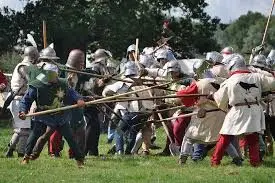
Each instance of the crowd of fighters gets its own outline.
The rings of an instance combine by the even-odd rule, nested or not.
[[[99,155],[98,145],[100,133],[101,114],[109,118],[108,135],[108,142],[116,144],[109,151],[119,155],[126,154],[130,155],[137,154],[149,155],[156,139],[155,130],[164,126],[167,137],[166,145],[161,155],[179,155],[179,164],[184,165],[189,157],[196,161],[203,160],[209,150],[214,148],[211,160],[211,166],[219,166],[225,152],[232,158],[232,162],[240,167],[247,153],[252,166],[259,166],[271,143],[266,136],[270,137],[275,135],[274,123],[275,109],[275,103],[272,98],[275,87],[275,80],[272,68],[275,58],[275,49],[267,57],[259,53],[259,49],[254,49],[248,65],[243,56],[233,52],[233,48],[227,47],[220,52],[213,51],[206,54],[205,62],[207,66],[204,70],[196,69],[196,75],[188,75],[181,66],[170,47],[166,45],[158,49],[146,48],[142,52],[137,54],[136,45],[130,45],[127,50],[126,58],[117,67],[112,64],[112,53],[104,49],[97,49],[93,55],[90,68],[84,68],[85,55],[80,49],[75,49],[70,52],[67,61],[62,70],[54,49],[50,47],[45,48],[39,53],[36,47],[26,47],[23,56],[23,61],[16,66],[12,75],[11,84],[11,91],[12,100],[8,107],[12,114],[14,132],[8,145],[7,157],[11,157],[16,149],[19,157],[23,157],[22,163],[26,164],[38,158],[47,142],[49,155],[59,157],[64,143],[62,137],[66,140],[70,148],[68,157],[76,159],[78,167],[84,166],[84,157],[88,155],[95,156]],[[138,90],[158,85],[168,80],[170,84],[125,96],[126,101],[96,104],[85,106],[85,102]],[[32,118],[25,116],[30,113],[54,109],[73,104],[77,104],[78,108],[49,114],[33,116]],[[137,98],[148,97],[163,96],[153,100],[133,100]],[[7,81],[3,79],[0,87],[2,91],[7,85]],[[95,77],[86,73],[100,75],[105,77]],[[176,94],[174,98],[164,96]],[[114,76],[122,80],[114,81]],[[164,120],[172,116],[172,120]],[[80,70],[85,73],[75,73]],[[60,77],[62,71],[64,78]],[[186,115],[192,113],[197,115]]]

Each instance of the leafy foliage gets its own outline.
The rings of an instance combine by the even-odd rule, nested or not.
[[[215,38],[220,45],[224,47],[227,46],[232,46],[237,52],[246,53],[251,52],[251,49],[261,44],[263,37],[267,19],[268,18],[259,13],[248,12],[247,15],[242,16],[231,24],[227,26],[224,30],[220,29],[219,28],[215,34]],[[265,38],[266,51],[269,51],[273,47],[275,40],[275,17],[272,15],[268,29],[266,39]]]
[[[116,57],[122,57],[128,46],[134,42],[136,37],[140,39],[140,47],[151,46],[155,45],[157,40],[160,39],[163,32],[163,21],[167,19],[170,23],[168,28],[174,37],[170,42],[171,46],[185,57],[193,57],[195,53],[201,53],[217,48],[217,44],[212,38],[219,22],[218,18],[213,19],[203,10],[208,4],[203,0],[130,0],[96,0],[92,1],[86,0],[74,0],[68,1],[62,0],[58,1],[52,0],[29,1],[22,12],[13,12],[12,16],[5,14],[2,16],[13,22],[12,25],[17,28],[10,33],[17,36],[20,29],[26,32],[34,31],[36,33],[34,37],[37,41],[40,48],[42,48],[42,21],[46,19],[47,25],[47,33],[48,43],[55,42],[57,52],[60,57],[65,59],[69,51],[74,48],[79,48],[84,50],[89,49],[94,50],[101,47],[111,50]],[[17,37],[12,37],[12,41],[9,42],[10,48],[14,43]],[[172,13],[175,9],[179,13]],[[7,25],[3,27],[7,31]],[[3,33],[8,37],[10,35]]]

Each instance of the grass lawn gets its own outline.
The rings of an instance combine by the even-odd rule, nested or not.
[[[259,168],[253,168],[248,165],[247,159],[243,167],[237,167],[231,164],[230,158],[224,158],[221,166],[217,168],[211,168],[209,157],[200,163],[195,163],[189,160],[186,166],[180,167],[177,163],[177,158],[171,157],[160,157],[152,155],[158,152],[153,150],[151,156],[147,157],[137,156],[109,156],[105,155],[111,145],[106,144],[106,135],[101,135],[100,144],[100,153],[104,156],[96,157],[86,157],[85,169],[78,169],[74,160],[69,160],[66,151],[63,151],[63,158],[56,159],[48,157],[46,149],[44,150],[43,154],[38,160],[30,162],[29,166],[20,164],[21,159],[15,157],[8,159],[3,156],[6,149],[12,130],[6,126],[8,125],[2,122],[0,125],[0,150],[1,154],[0,161],[0,183],[9,182],[25,182],[29,183],[38,182],[89,182],[103,182],[105,183],[114,182],[118,183],[123,182],[144,182],[148,183],[177,182],[207,182],[211,183],[218,182],[245,182],[249,183],[254,182],[275,182],[275,158],[271,157],[267,158],[263,166]],[[163,131],[159,129],[157,143],[163,146],[165,137]]]

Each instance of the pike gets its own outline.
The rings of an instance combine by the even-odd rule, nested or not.
[[[175,119],[187,117],[190,117],[198,114],[200,112],[198,111],[196,112],[194,112],[186,114],[173,117],[162,119],[155,121],[149,121],[147,122],[158,123],[163,123],[165,121],[169,121]],[[217,111],[219,111],[222,109],[213,109],[209,110],[206,110],[205,113]]]
[[[96,104],[100,102],[102,102],[114,99],[128,95],[133,94],[140,92],[146,91],[160,86],[164,86],[172,83],[173,82],[170,82],[166,83],[149,87],[134,91],[132,91],[125,93],[112,96],[95,100],[87,102],[85,102],[85,105],[89,105]],[[26,117],[30,117],[42,115],[49,114],[51,113],[63,111],[80,107],[76,104],[68,106],[67,106],[55,109],[54,109],[43,111],[38,112],[30,114],[27,114]]]
[[[43,44],[45,49],[47,46],[47,35],[46,30],[47,32],[46,25],[46,21],[43,20]]]
[[[176,156],[180,154],[179,149],[173,141],[173,140],[170,135],[169,132],[167,125],[163,122],[161,122],[162,125],[166,134],[169,139],[170,142],[169,147],[170,153],[174,156]],[[159,112],[157,112],[158,116],[160,119],[161,120],[163,119],[162,116],[163,115]],[[149,90],[148,89],[149,95],[149,96],[153,98],[153,95],[151,91]]]
[[[122,102],[137,101],[142,100],[153,100],[157,99],[174,98],[181,98],[196,97],[209,96],[205,94],[195,94],[179,95],[178,96],[173,94],[171,95],[162,96],[148,97],[120,97],[115,100],[111,100],[107,101],[99,102],[97,104],[101,103],[105,103]]]
[[[275,2],[275,0],[273,0],[272,7],[270,11],[268,19],[266,25],[263,37],[262,39],[262,43],[261,44],[263,45],[265,41],[267,32],[269,25],[272,13],[274,8]]]
[[[76,70],[72,69],[67,69],[63,67],[66,67],[52,60],[51,61],[52,63],[56,65],[59,69],[64,71],[69,72],[80,74],[87,75],[98,78],[106,78],[106,76],[102,75],[95,74],[81,71]],[[154,82],[170,82],[167,80],[157,80],[153,79],[137,78],[130,78],[134,80],[137,79],[139,79],[143,81]],[[134,83],[134,81],[131,81],[123,79],[113,77],[109,78],[116,81],[120,81],[128,83]]]

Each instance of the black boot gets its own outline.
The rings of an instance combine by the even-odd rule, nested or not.
[[[242,166],[243,159],[239,157],[235,157],[234,159],[233,157],[232,163],[236,165],[237,166]]]
[[[5,155],[7,158],[13,157],[13,153],[14,149],[9,147],[11,146],[9,144],[8,147],[9,145],[8,150]]]

